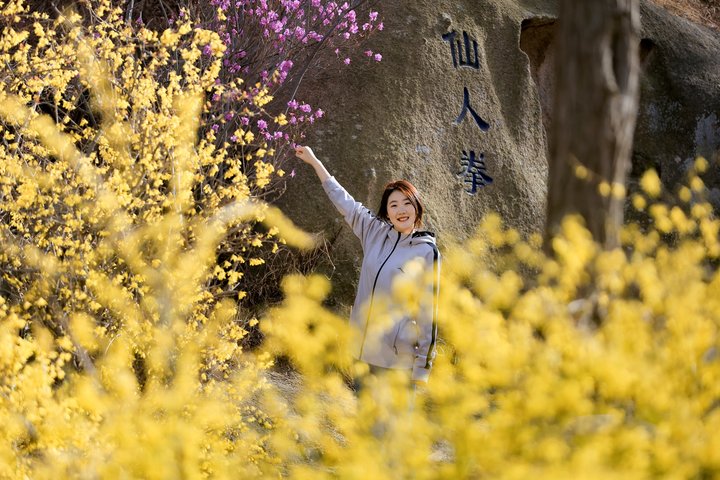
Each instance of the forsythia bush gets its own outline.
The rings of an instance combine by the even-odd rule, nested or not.
[[[230,157],[227,143],[217,144],[213,128],[199,128],[210,104],[209,97],[221,96],[228,85],[217,82],[225,47],[215,32],[193,28],[188,19],[161,33],[124,23],[119,11],[100,6],[94,13],[101,19],[84,28],[79,16],[61,17],[53,23],[41,14],[26,12],[21,2],[10,2],[3,10],[2,64],[3,128],[1,196],[3,201],[0,217],[5,238],[21,251],[53,254],[58,260],[57,280],[62,287],[51,295],[45,290],[49,279],[33,276],[9,250],[0,257],[3,273],[3,289],[34,303],[40,301],[49,305],[34,305],[56,319],[61,312],[52,309],[82,310],[103,316],[105,328],[113,330],[117,322],[103,308],[87,284],[90,270],[106,271],[111,282],[126,289],[129,296],[142,299],[148,280],[128,269],[127,260],[102,250],[101,244],[128,238],[127,230],[142,225],[158,225],[170,210],[190,226],[181,236],[171,228],[179,248],[194,241],[193,223],[207,221],[230,203],[258,196],[275,176],[282,175],[267,158],[274,154],[263,139],[256,140],[251,128],[236,133],[239,138]],[[202,295],[205,300],[245,294],[237,288],[247,266],[263,264],[252,252],[275,237],[276,230],[259,231],[249,221],[230,224],[233,248],[222,248],[223,253]],[[254,111],[246,110],[247,115],[259,115],[272,97],[253,88],[252,94],[234,89],[233,97],[253,97]],[[169,253],[150,244],[138,246],[144,262],[158,268]]]
[[[414,408],[403,377],[371,378],[348,361],[346,322],[320,306],[330,287],[322,277],[287,277],[285,284],[287,300],[264,318],[267,352],[287,354],[299,372],[269,384],[266,372],[272,355],[245,356],[223,379],[209,374],[204,357],[208,350],[233,349],[217,333],[233,316],[233,306],[221,302],[201,329],[187,330],[186,319],[174,312],[169,323],[150,326],[147,381],[139,386],[132,352],[133,320],[111,341],[98,336],[85,316],[75,315],[65,345],[52,339],[23,306],[4,301],[2,309],[2,367],[3,474],[9,477],[119,477],[165,478],[188,477],[395,478],[713,478],[719,475],[720,373],[719,344],[720,308],[720,275],[717,270],[719,224],[704,201],[692,205],[687,216],[680,207],[646,206],[658,177],[647,174],[648,196],[637,196],[633,202],[651,211],[654,228],[627,227],[622,250],[602,251],[576,219],[569,219],[554,244],[555,259],[545,258],[536,239],[524,242],[515,231],[503,228],[498,217],[488,216],[473,240],[446,250],[441,303],[443,340],[429,386],[415,395]],[[176,277],[188,271],[165,271],[164,281],[174,287],[152,289],[147,297],[173,305],[172,312],[190,311],[186,295],[175,295]],[[58,378],[61,358],[86,350],[96,359],[95,366]],[[346,373],[363,378],[366,387],[356,399],[346,385]],[[397,285],[394,294],[412,302],[415,281]],[[183,251],[184,256],[203,265],[212,249]],[[119,306],[131,320],[140,307],[129,301]],[[40,268],[51,275],[53,261],[46,258]],[[142,237],[152,238],[160,233],[149,229]],[[108,294],[107,305],[119,302]],[[158,275],[150,266],[143,274]],[[698,176],[690,183],[701,189]]]
[[[239,164],[202,129],[205,97],[213,95],[221,45],[213,33],[182,22],[160,34],[125,25],[113,10],[98,12],[102,21],[83,27],[75,17],[61,17],[51,29],[47,19],[24,11],[19,1],[3,5],[0,176],[0,478],[244,478],[248,477],[335,478],[712,478],[720,476],[720,322],[719,223],[705,199],[701,175],[709,165],[700,158],[674,207],[656,200],[662,192],[656,174],[648,171],[631,203],[648,214],[646,225],[627,225],[620,250],[602,251],[577,219],[568,218],[548,258],[536,238],[524,239],[491,214],[469,242],[445,247],[440,304],[441,340],[429,386],[413,392],[401,375],[375,378],[349,360],[347,323],[321,305],[331,286],[324,278],[291,276],[284,283],[286,300],[260,320],[267,339],[255,352],[242,352],[243,324],[237,323],[239,293],[233,290],[233,262],[249,261],[254,239],[282,234],[288,243],[307,248],[312,242],[274,210],[251,201],[253,189],[271,174],[252,148],[255,170]],[[392,292],[412,310],[420,274],[408,268],[408,278]],[[248,228],[235,260],[217,255],[225,238]],[[272,371],[277,356],[288,357],[294,371]],[[360,378],[364,387],[356,397],[347,386],[349,378]],[[243,226],[258,219],[266,224],[267,235]]]
[[[289,278],[286,283],[287,302],[263,321],[269,336],[268,347],[288,352],[302,374],[302,389],[274,415],[292,411],[275,429],[286,431],[268,440],[282,458],[293,459],[291,473],[299,477],[390,478],[720,478],[720,273],[716,266],[720,255],[719,222],[713,215],[700,175],[709,165],[699,158],[688,185],[679,192],[684,202],[671,208],[655,199],[662,193],[657,175],[652,170],[641,179],[644,192],[633,195],[632,204],[648,213],[648,226],[628,225],[624,231],[622,249],[602,251],[578,219],[568,218],[553,245],[553,257],[543,254],[538,239],[522,240],[517,231],[503,228],[499,216],[488,215],[472,240],[446,249],[441,290],[441,344],[428,387],[415,395],[415,408],[408,408],[408,387],[398,378],[368,380],[356,403],[331,367],[348,363],[340,357],[345,345],[337,339],[342,323],[317,306],[329,287],[321,278]],[[394,294],[412,303],[417,280],[397,285]]]
[[[154,476],[170,478],[255,470],[253,461],[262,455],[263,427],[251,428],[267,421],[249,400],[265,383],[258,375],[269,359],[244,358],[239,342],[247,332],[238,315],[240,264],[261,265],[253,250],[286,230],[290,244],[310,246],[310,238],[294,230],[276,211],[251,201],[278,172],[264,158],[272,154],[247,131],[232,157],[215,141],[213,129],[201,129],[207,96],[219,94],[217,80],[224,45],[214,32],[193,27],[188,19],[160,33],[124,23],[118,11],[101,4],[89,25],[71,12],[53,21],[15,1],[2,3],[0,110],[0,345],[0,420],[3,424],[0,478]],[[254,106],[272,101],[266,91],[253,89]],[[220,256],[222,245],[231,236],[236,247],[231,255]],[[264,230],[253,228],[259,220],[268,224]],[[241,452],[230,460],[229,451]]]

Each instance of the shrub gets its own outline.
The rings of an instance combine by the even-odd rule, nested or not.
[[[700,158],[674,207],[654,200],[660,193],[656,173],[648,172],[642,181],[645,191],[633,199],[637,207],[648,210],[652,220],[648,228],[629,223],[624,229],[622,248],[606,252],[595,242],[578,218],[567,218],[548,258],[541,249],[539,236],[524,241],[516,231],[503,227],[499,215],[488,215],[470,241],[445,248],[440,307],[441,344],[428,387],[415,395],[415,408],[408,408],[409,388],[403,377],[367,378],[367,372],[340,356],[348,342],[339,319],[319,313],[319,303],[329,286],[322,278],[288,278],[286,302],[263,321],[268,349],[288,354],[300,371],[303,387],[280,408],[266,407],[284,420],[276,424],[269,449],[288,461],[293,475],[350,478],[649,478],[715,478],[720,472],[717,429],[720,425],[720,274],[717,269],[720,224],[707,200],[700,175],[708,164]],[[342,385],[343,370],[369,384],[356,402]],[[412,302],[417,281],[395,285],[396,300]]]
[[[246,331],[237,319],[239,263],[261,264],[252,252],[257,243],[273,239],[285,229],[290,243],[309,246],[310,238],[295,231],[276,211],[253,200],[273,175],[279,175],[258,148],[250,157],[232,158],[225,147],[216,145],[213,129],[200,130],[208,98],[217,87],[224,46],[216,33],[193,27],[188,19],[161,33],[124,23],[118,12],[103,4],[95,11],[99,20],[84,27],[77,15],[66,14],[53,21],[38,12],[28,13],[20,1],[3,4],[2,54],[0,176],[0,268],[2,272],[0,380],[3,454],[0,469],[2,477],[97,476],[194,476],[256,470],[253,462],[263,454],[261,446],[262,414],[248,401],[265,382],[258,374],[270,361],[244,357],[239,344]],[[218,258],[219,243],[230,234],[242,246],[228,259]],[[253,92],[256,104],[272,101],[265,89]],[[268,223],[263,234],[250,227],[259,220]],[[232,461],[225,454],[236,447],[240,453]],[[248,129],[242,135],[248,143],[253,131]]]

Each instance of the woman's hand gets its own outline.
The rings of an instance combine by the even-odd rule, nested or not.
[[[295,149],[296,158],[297,157],[306,163],[312,165],[318,162],[318,160],[312,150],[309,146],[296,146]]]
[[[321,182],[323,182],[329,178],[330,176],[329,172],[325,169],[324,165],[319,161],[310,147],[306,146],[301,146],[299,145],[295,147],[295,152],[296,156],[304,162],[312,166],[314,169]]]

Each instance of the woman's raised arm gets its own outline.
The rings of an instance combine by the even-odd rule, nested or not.
[[[327,170],[321,162],[317,158],[311,148],[307,146],[297,146],[295,149],[296,156],[306,163],[312,166],[321,182],[325,182],[331,176]]]
[[[330,174],[314,154],[311,148],[306,146],[298,146],[295,150],[297,157],[313,167],[322,184],[323,188],[331,201],[342,215],[355,234],[359,238],[364,250],[369,235],[381,228],[387,228],[387,224],[379,219],[363,205],[355,200]]]

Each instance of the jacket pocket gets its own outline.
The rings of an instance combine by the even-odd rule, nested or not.
[[[419,329],[416,321],[410,318],[406,317],[399,323],[393,341],[393,349],[396,355],[402,353],[414,353],[419,340]]]

